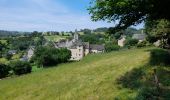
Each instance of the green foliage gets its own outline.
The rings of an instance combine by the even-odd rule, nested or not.
[[[170,21],[169,20],[161,19],[162,20],[151,21],[153,22],[148,22],[146,25],[147,32],[149,33],[151,39],[153,40],[154,37],[156,40],[161,40],[161,44],[162,48],[170,48],[170,41],[169,43],[170,39]],[[150,23],[153,23],[154,25],[151,24],[150,26]]]
[[[106,20],[110,22],[113,21],[118,21],[119,19],[119,23],[116,27],[117,30],[124,29],[132,25],[135,25],[149,19],[150,20],[155,20],[163,18],[170,20],[170,16],[168,13],[170,9],[169,5],[167,4],[170,4],[170,1],[168,0],[162,0],[164,1],[156,0],[118,0],[92,0],[91,5],[89,8],[89,12],[93,21],[104,20]],[[143,6],[144,5],[146,6]]]
[[[62,48],[63,49],[58,49],[51,47],[37,47],[34,53],[34,55],[32,59],[33,62],[34,60],[35,64],[36,62],[38,66],[45,66],[43,67],[52,66],[60,63],[64,63],[66,62],[70,59],[71,55],[71,53],[68,49]]]
[[[127,40],[125,45],[128,46],[136,46],[137,45],[139,41],[136,39],[129,39]]]
[[[147,45],[147,41],[143,41],[137,44],[138,49],[139,48],[148,46]]]
[[[104,27],[100,27],[102,28],[98,28],[93,31],[95,32],[107,32],[108,28]]]
[[[0,78],[4,78],[9,74],[10,68],[9,66],[2,64],[0,64]]]
[[[170,65],[170,54],[167,50],[159,49],[154,49],[153,51],[152,49],[150,56],[151,54],[150,59],[150,64],[153,65]]]
[[[91,30],[89,29],[83,29],[79,31],[83,32],[85,34],[91,34]]]
[[[106,52],[117,51],[121,48],[119,46],[114,44],[111,42],[110,42],[105,44],[105,48]]]
[[[29,62],[17,61],[12,62],[10,63],[10,67],[11,67],[14,73],[14,74],[19,75],[30,73],[31,73],[32,69],[31,64],[30,66]]]
[[[6,59],[9,60],[11,59],[13,55],[8,53],[6,53],[5,56]]]
[[[104,35],[100,34],[84,34],[86,35],[82,35],[79,37],[83,40],[81,41],[88,42],[91,44],[101,44],[105,43],[104,39]]]
[[[30,37],[19,37],[15,38],[8,38],[9,43],[10,45],[10,49],[18,50],[22,50],[20,51],[28,49],[29,46],[34,44],[34,40]]]

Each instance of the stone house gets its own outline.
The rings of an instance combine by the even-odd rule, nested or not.
[[[118,39],[118,44],[121,48],[122,47],[125,45],[126,37],[127,36],[121,36],[119,40]]]
[[[9,50],[8,53],[9,54],[13,55],[17,54],[17,50]]]
[[[105,48],[104,49],[104,45],[89,44],[89,42],[83,42],[79,39],[79,35],[76,31],[73,37],[73,39],[69,40],[63,40],[55,43],[55,47],[58,48],[66,48],[70,50],[71,52],[71,59],[69,60],[73,60],[78,61],[82,59],[82,58],[90,53],[100,53],[104,52]]]
[[[34,46],[30,46],[30,47],[27,52],[27,58],[30,60],[34,54],[35,47]]]
[[[132,37],[132,39],[136,39],[140,41],[138,42],[141,42],[145,40],[146,36],[146,34],[142,33],[140,34],[134,34]]]

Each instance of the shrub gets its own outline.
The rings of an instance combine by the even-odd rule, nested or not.
[[[138,49],[139,48],[148,46],[147,45],[147,41],[143,41],[137,44]]]
[[[2,64],[0,64],[0,78],[4,78],[9,74],[10,68],[9,66]]]
[[[105,48],[106,52],[117,51],[120,49],[120,46],[116,45],[112,43],[107,43],[105,46]]]
[[[32,69],[31,65],[27,62],[19,61],[14,61],[16,62],[11,62],[10,65],[13,71],[16,75],[20,75],[24,74],[31,73]]]
[[[125,45],[130,46],[136,46],[137,45],[139,41],[136,39],[131,39],[127,40]]]
[[[67,62],[71,57],[71,53],[70,50],[66,49],[67,48],[58,49],[51,47],[39,47],[37,48],[36,49],[34,55],[32,59],[32,61],[33,61],[39,66],[45,66],[43,67],[51,66],[61,63]]]
[[[150,56],[150,64],[153,65],[170,65],[170,54],[167,50],[161,49],[155,49],[151,51]]]

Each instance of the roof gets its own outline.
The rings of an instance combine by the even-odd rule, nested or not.
[[[90,45],[90,49],[92,50],[96,50],[101,51],[105,50],[105,49],[104,45],[91,44]]]
[[[8,53],[11,54],[16,53],[18,51],[16,50],[9,50]]]
[[[80,41],[75,41],[71,47],[68,48],[72,49],[76,49],[78,45],[79,46],[83,46],[83,42],[79,40]]]
[[[143,40],[146,38],[146,34],[134,34],[132,38],[134,39]]]
[[[83,42],[83,43],[85,49],[89,49],[90,47],[90,46],[89,42]]]

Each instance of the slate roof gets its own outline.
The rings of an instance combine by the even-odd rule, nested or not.
[[[134,39],[143,40],[146,38],[146,34],[134,34],[132,38]]]
[[[90,49],[92,50],[96,50],[101,51],[105,50],[105,49],[104,45],[91,44],[90,45]]]
[[[17,50],[10,50],[9,49],[8,54],[13,54],[17,53]]]

